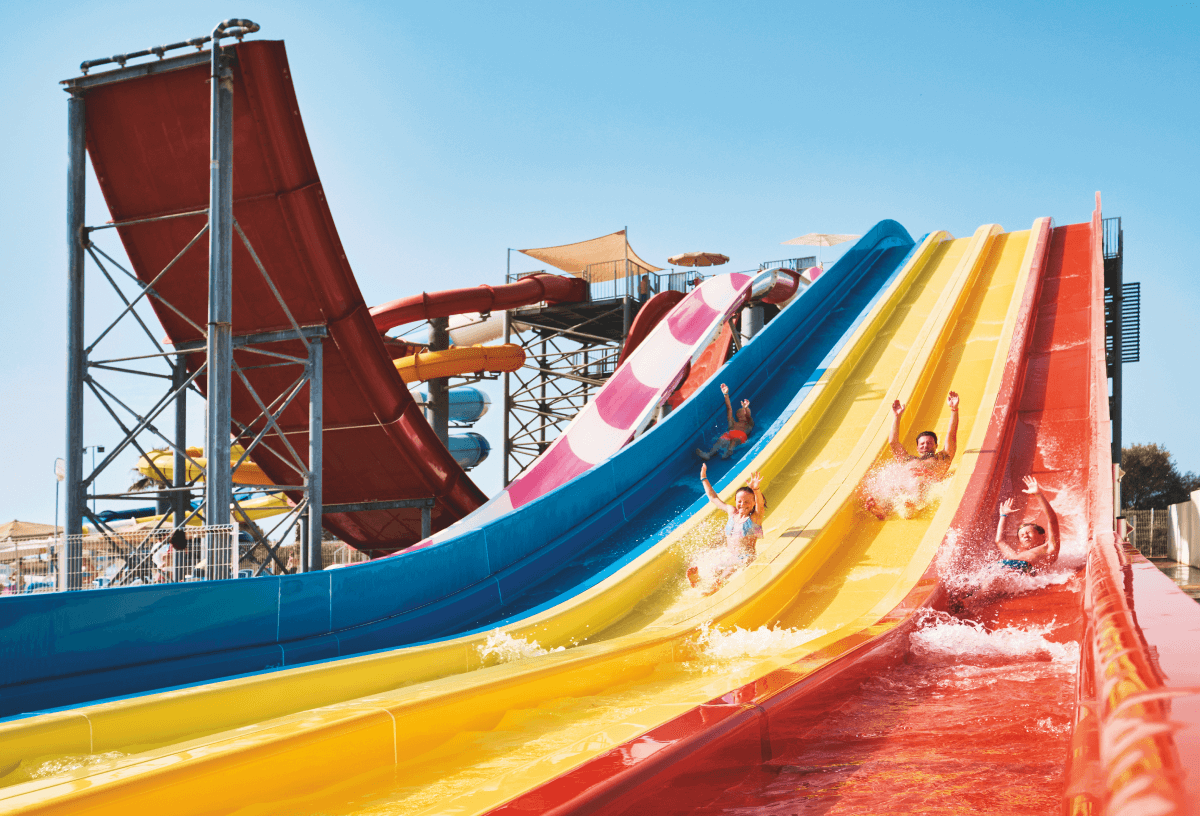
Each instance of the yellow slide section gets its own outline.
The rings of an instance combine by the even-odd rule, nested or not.
[[[469,638],[54,714],[0,726],[0,768],[25,760],[0,796],[7,811],[112,813],[154,809],[180,814],[245,809],[252,813],[353,812],[350,802],[371,802],[368,812],[476,812],[496,805],[715,696],[873,625],[909,591],[930,561],[969,477],[992,407],[1029,265],[1029,232],[1006,234],[984,226],[972,238],[955,240],[939,232],[926,240],[787,426],[747,470],[764,470],[768,508],[758,559],[710,598],[698,598],[683,581],[684,554],[713,518],[704,512],[658,547],[589,591],[508,631],[548,648],[582,641],[582,646],[479,670],[481,638]],[[952,387],[963,395],[957,465],[938,511],[880,523],[856,508],[855,489],[873,462],[884,453],[892,399],[907,402],[905,438],[926,427],[945,428],[945,393]],[[706,663],[696,649],[696,629],[707,620],[724,627],[782,625],[802,629],[787,652],[733,665]],[[39,755],[125,753],[67,776],[25,782]]]
[[[525,360],[525,352],[522,346],[512,343],[493,346],[483,346],[457,347],[446,350],[425,352],[395,360],[394,364],[405,384],[438,378],[485,371],[496,372],[511,372],[521,368]]]
[[[173,479],[173,469],[174,451],[157,449],[149,452],[147,456],[139,457],[135,467],[143,476],[157,483],[169,484]],[[258,485],[269,485],[274,484],[252,459],[246,459],[233,473],[233,482],[237,484]],[[203,477],[203,470],[206,465],[203,449],[199,447],[187,447],[186,478],[189,483]],[[244,448],[239,444],[233,444],[230,451],[231,467],[237,464],[244,453]]]

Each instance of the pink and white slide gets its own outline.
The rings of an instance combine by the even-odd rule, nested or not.
[[[659,406],[673,393],[692,362],[698,359],[728,318],[750,298],[769,292],[776,283],[777,271],[771,270],[757,274],[733,273],[712,277],[693,290],[666,315],[547,450],[502,492],[464,518],[396,555],[434,545],[533,501],[612,456],[649,424]]]

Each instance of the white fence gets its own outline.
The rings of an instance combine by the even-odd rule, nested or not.
[[[11,542],[13,558],[3,559],[6,550],[0,550],[0,583],[5,594],[58,591],[62,589],[83,590],[115,587],[235,578],[238,562],[237,525],[190,527],[176,532],[170,529],[111,531],[65,537]],[[64,547],[71,555],[63,573]]]

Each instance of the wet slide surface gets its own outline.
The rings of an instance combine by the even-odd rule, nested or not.
[[[719,740],[624,793],[621,803],[605,812],[630,814],[723,813],[746,811],[773,813],[939,813],[1046,814],[1062,808],[1076,698],[1076,673],[1084,631],[1081,570],[1089,536],[1087,505],[1092,385],[1090,376],[1091,230],[1087,223],[1054,230],[1031,329],[1015,411],[999,459],[1003,463],[973,525],[968,522],[939,559],[942,587],[949,587],[955,614],[922,608],[886,658],[854,662],[832,683],[769,708],[769,749],[742,737]],[[1064,544],[1059,563],[1035,577],[994,568],[995,500],[1012,495],[1024,474],[1034,473],[1061,514]],[[760,695],[757,703],[769,705],[773,695]],[[1034,515],[1018,506],[1017,516]]]
[[[493,813],[617,813],[621,814],[812,813],[1196,813],[1200,808],[1193,766],[1200,747],[1193,643],[1200,630],[1200,610],[1141,557],[1112,540],[1102,301],[1098,207],[1092,223],[1059,228],[1048,241],[1043,279],[1025,295],[1038,294],[1014,335],[1013,348],[977,469],[934,568],[891,616],[904,619],[899,628],[869,640],[799,683],[779,674],[725,695],[497,809]],[[1060,562],[1032,577],[997,568],[992,540],[997,502],[1031,471],[1047,490],[1063,524],[1063,553]],[[754,708],[722,719],[720,709],[734,703]],[[1018,519],[1035,515],[1018,505]]]
[[[884,444],[883,430],[841,452],[842,465],[825,469],[825,483],[799,511],[782,500],[771,546],[763,548],[768,569],[746,570],[746,584],[735,581],[708,599],[681,594],[682,561],[667,556],[706,543],[707,510],[669,541],[681,547],[657,548],[589,592],[613,592],[628,584],[660,588],[632,618],[650,622],[626,634],[625,621],[576,648],[331,705],[113,761],[77,776],[83,788],[67,781],[19,784],[9,789],[9,801],[91,802],[102,808],[153,807],[169,790],[172,800],[211,810],[258,801],[275,812],[344,812],[367,808],[416,812],[448,805],[469,811],[494,806],[576,764],[793,660],[825,645],[809,631],[791,652],[707,672],[696,656],[694,619],[703,615],[719,622],[752,618],[768,624],[785,598],[828,557],[832,544],[786,533],[826,526],[822,508],[840,508]],[[969,286],[980,274],[993,229],[984,228],[972,238],[955,241],[931,236],[909,260],[886,301],[873,306],[853,345],[836,354],[812,392],[769,444],[741,469],[788,459],[814,435],[830,454],[829,440],[844,436],[823,426],[824,421],[864,423],[845,405],[872,401],[880,430],[893,394],[914,403],[913,423],[934,423],[943,407],[916,410],[929,386],[922,382],[951,325],[974,324],[965,343],[999,335],[986,319],[958,316],[962,292],[990,292],[1002,307],[1011,296],[1013,269],[1006,268],[1007,285]],[[838,614],[841,620],[878,619],[872,610],[896,592],[901,598],[922,570],[907,578],[902,565],[876,589],[885,600],[858,597]],[[549,647],[588,635],[588,619],[564,619],[556,630],[547,617],[544,626],[512,629]],[[118,778],[123,779],[118,798],[93,798]],[[767,336],[766,331],[729,363],[735,366]],[[793,483],[775,473],[768,477],[786,494]],[[689,545],[684,536],[696,529],[702,537]],[[346,665],[371,665],[372,658],[358,658]],[[666,557],[666,571],[650,568]],[[645,439],[667,429],[670,419]]]
[[[523,686],[511,689],[500,709],[490,709],[493,685],[482,676],[461,678],[447,699],[469,699],[483,709],[475,724],[442,734],[439,746],[403,761],[395,783],[382,787],[365,781],[355,806],[334,807],[335,796],[312,801],[335,812],[385,812],[388,807],[423,813],[445,812],[439,803],[452,801],[461,812],[483,811],[623,742],[621,735],[641,733],[818,648],[868,626],[895,604],[895,600],[874,616],[872,609],[897,590],[900,598],[922,570],[906,580],[904,570],[914,556],[912,543],[897,552],[869,541],[853,558],[862,592],[841,594],[828,588],[803,609],[779,602],[808,580],[837,547],[838,539],[794,535],[800,530],[839,529],[858,512],[842,505],[883,444],[882,434],[857,453],[862,466],[849,465],[871,414],[885,415],[894,393],[914,402],[912,422],[923,427],[943,418],[945,393],[931,372],[957,368],[958,381],[975,384],[964,349],[998,338],[1025,246],[1020,235],[1010,236],[999,274],[984,264],[991,233],[983,229],[975,238],[934,241],[857,354],[820,410],[801,433],[760,456],[768,479],[767,537],[757,562],[707,600],[680,588],[678,573],[631,615],[576,651],[597,655],[588,663],[594,679],[585,685],[568,671],[531,674]],[[694,640],[695,628],[707,618],[717,625],[801,624],[771,648],[746,660],[708,661]],[[674,659],[647,662],[651,642],[670,642]],[[844,467],[786,469],[797,459],[822,462],[837,456]],[[412,723],[425,723],[426,716],[404,707]],[[964,416],[963,437],[970,437],[975,420]],[[704,510],[693,523],[702,531],[709,514]],[[988,354],[981,374],[986,380],[994,354]],[[854,445],[842,444],[854,427]],[[803,497],[803,505],[788,500],[789,494]],[[821,515],[828,504],[832,519]],[[926,547],[926,563],[935,548]],[[911,523],[928,526],[929,518]]]
[[[535,558],[513,571],[505,603],[494,607],[492,616],[525,616],[600,580],[636,555],[636,549],[656,546],[677,515],[698,502],[692,453],[702,429],[724,418],[716,383],[711,384],[703,400],[688,404],[605,465],[604,469],[519,512],[538,524],[521,518],[503,523],[526,531],[520,541],[529,547],[531,535],[557,536],[559,550],[533,548]],[[140,698],[11,723],[2,742],[18,755],[87,752],[174,741],[312,706],[317,706],[479,666],[479,657],[470,646],[453,642],[394,653],[382,653],[348,664],[320,663],[308,668],[251,676],[232,684],[203,687],[193,703],[179,691],[156,698]],[[744,451],[751,457],[774,431],[770,416],[782,423],[861,319],[862,311],[878,300],[912,246],[907,234],[896,224],[885,221],[848,254],[840,270],[835,268],[771,323],[756,341],[741,351],[724,373],[739,394],[745,386],[783,385],[792,397],[750,390],[762,428]],[[427,618],[356,627],[341,638],[341,644],[386,643],[402,626],[427,635],[430,627],[445,621],[444,608],[422,609]],[[408,556],[404,555],[367,566],[386,567],[384,586],[395,604],[397,591],[411,591],[413,582],[391,580]],[[562,644],[587,634],[586,623],[567,615]],[[654,501],[642,483],[679,494],[669,502]],[[628,603],[620,598],[608,603],[610,616],[627,613]],[[435,546],[412,555],[434,560],[444,550]],[[326,573],[342,580],[346,574],[373,572],[366,567]],[[768,363],[779,377],[764,381],[757,373]],[[33,742],[20,749],[18,733],[34,734]],[[651,474],[664,470],[675,477],[647,480],[647,468]],[[139,676],[153,680],[159,675],[142,665]],[[468,604],[449,609],[460,616],[473,610]],[[86,689],[96,689],[95,676],[84,679]],[[628,517],[624,535],[613,531]],[[265,659],[278,662],[277,646]],[[613,489],[627,489],[613,503]],[[737,465],[737,458],[720,464],[727,468]],[[594,518],[585,516],[590,501]]]

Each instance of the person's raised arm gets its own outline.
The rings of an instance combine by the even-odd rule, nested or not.
[[[951,413],[944,449],[948,456],[952,458],[956,452],[957,444],[957,434],[959,419],[959,396],[955,391],[950,391],[947,400]]]
[[[1005,537],[1006,517],[1012,513],[1014,509],[1014,502],[1012,498],[1008,498],[1000,506],[998,523],[995,536],[995,541],[997,548],[1004,557],[1010,559],[1014,558],[1017,552],[1014,548],[1009,545]]]
[[[727,424],[732,431],[734,425],[735,419],[732,405],[729,396],[729,390],[725,383],[721,383],[720,386],[724,399],[727,415]]]
[[[891,430],[889,436],[889,444],[894,455],[897,459],[902,461],[908,458],[908,453],[904,446],[900,443],[900,420],[904,410],[903,405],[898,399],[894,401],[892,408],[894,415]]]
[[[734,508],[721,500],[718,495],[712,487],[707,477],[707,463],[701,465],[700,478],[702,485],[709,500],[709,503],[721,508],[730,513],[734,512]]]
[[[1032,495],[1037,499],[1047,519],[1047,550],[1051,560],[1056,559],[1059,551],[1060,543],[1060,534],[1058,517],[1042,491],[1036,479],[1032,476],[1025,476],[1024,481],[1026,485],[1025,493]]]
[[[761,524],[763,514],[765,510],[765,500],[760,488],[762,477],[761,472],[756,471],[751,473],[746,485],[753,491],[755,499],[755,510],[752,516],[752,520],[756,523]]]

